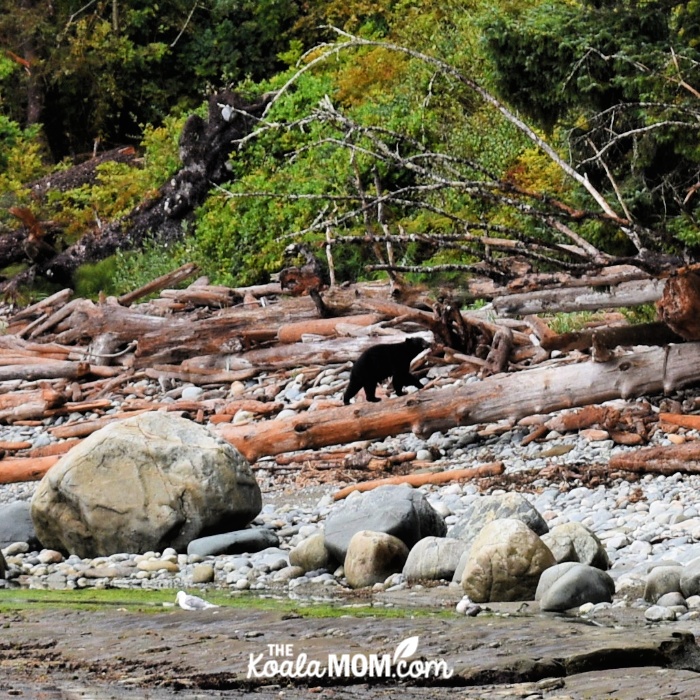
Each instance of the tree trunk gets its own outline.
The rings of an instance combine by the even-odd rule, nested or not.
[[[652,447],[627,453],[621,453],[610,458],[609,465],[610,470],[618,469],[643,473],[658,473],[670,475],[677,472],[686,473],[700,473],[700,442],[693,441],[677,445]]]
[[[649,279],[621,282],[615,286],[607,287],[602,279],[599,286],[592,286],[542,290],[523,294],[513,294],[497,298],[492,303],[498,315],[511,316],[544,313],[587,311],[595,311],[605,308],[632,306],[655,302],[661,297],[664,286],[664,280]]]
[[[452,481],[497,476],[504,473],[505,467],[502,462],[495,462],[472,468],[451,470],[433,473],[412,474],[390,477],[354,484],[340,490],[333,495],[333,500],[339,500],[346,497],[354,491],[367,491],[384,485],[399,484],[408,484],[417,487],[427,484],[443,484]]]
[[[181,239],[183,231],[183,223],[205,199],[212,185],[221,183],[231,178],[226,166],[233,143],[245,136],[254,128],[268,101],[265,97],[252,104],[248,104],[235,94],[226,91],[210,96],[207,122],[197,115],[190,116],[183,129],[180,139],[180,152],[182,167],[160,190],[155,197],[138,206],[123,220],[115,222],[98,231],[88,233],[60,254],[3,284],[0,291],[5,292],[30,279],[31,275],[36,274],[71,287],[73,271],[81,264],[103,259],[119,250],[138,248],[148,236],[168,241]]]
[[[331,318],[313,319],[286,324],[280,327],[277,333],[278,342],[286,344],[299,342],[304,334],[324,336],[331,336],[336,335],[336,330],[339,324],[347,324],[359,326],[369,326],[380,322],[384,317],[377,314],[365,314],[353,316],[339,316]]]
[[[263,456],[384,437],[411,432],[423,437],[458,426],[495,422],[505,419],[516,421],[527,416],[612,400],[671,390],[695,382],[700,374],[700,344],[693,343],[654,349],[622,357],[608,363],[585,363],[521,371],[513,375],[496,376],[458,388],[421,391],[377,403],[362,402],[313,414],[303,414],[288,419],[267,421],[240,426],[220,425],[218,430],[222,437],[236,446],[251,463]]]
[[[51,467],[60,459],[60,455],[35,458],[13,458],[0,460],[0,484],[16,483],[17,482],[38,480],[42,478]]]

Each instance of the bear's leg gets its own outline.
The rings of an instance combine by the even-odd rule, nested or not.
[[[410,373],[407,373],[403,381],[404,386],[412,385],[419,389],[422,388],[423,385],[418,377]]]
[[[350,400],[355,396],[361,387],[361,386],[356,384],[351,380],[348,385],[343,397],[344,404],[349,404]]]
[[[374,402],[378,402],[381,400],[375,396],[376,386],[376,382],[368,382],[364,384],[365,397],[367,401]]]
[[[422,384],[418,378],[407,371],[406,373],[394,375],[392,383],[397,395],[400,396],[404,395],[403,388],[410,385],[418,388],[422,388]]]

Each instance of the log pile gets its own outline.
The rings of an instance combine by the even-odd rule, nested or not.
[[[600,406],[605,402],[667,392],[695,383],[700,374],[700,343],[681,323],[689,314],[682,310],[669,322],[674,305],[665,297],[672,292],[635,278],[644,302],[663,293],[663,323],[634,326],[621,323],[619,315],[574,335],[554,333],[541,317],[530,315],[535,304],[498,302],[505,309],[521,308],[527,312],[522,320],[462,310],[448,298],[433,300],[427,292],[411,294],[411,305],[392,301],[388,285],[376,283],[324,290],[322,307],[334,315],[320,318],[318,300],[291,294],[276,283],[239,289],[211,285],[200,278],[182,290],[176,285],[198,274],[195,265],[187,265],[125,296],[94,301],[74,297],[68,288],[24,309],[5,314],[5,333],[0,338],[0,425],[43,425],[54,441],[48,448],[32,449],[28,442],[0,443],[0,482],[40,478],[61,455],[83,438],[112,421],[146,411],[173,411],[212,425],[258,468],[286,470],[310,467],[314,475],[331,469],[353,480],[404,474],[419,467],[413,454],[383,455],[368,453],[366,442],[410,431],[423,436],[465,424],[506,430],[518,424],[531,430],[525,441],[542,440],[549,432],[598,431],[621,445],[644,446],[659,425],[673,431],[697,428],[695,417],[655,413],[645,401],[618,407]],[[407,334],[419,334],[435,342],[430,354],[419,357],[418,373],[430,379],[420,391],[387,400],[381,387],[381,403],[365,402],[362,392],[351,406],[342,405],[340,375],[363,350],[380,341],[401,340]],[[284,389],[292,384],[303,390],[300,399],[288,398]],[[561,297],[566,308],[577,295],[564,286]],[[685,294],[676,306],[696,303],[681,284]],[[548,309],[556,309],[556,295],[549,291]],[[199,391],[183,395],[183,385],[194,385]],[[498,473],[499,467],[486,466],[482,473]],[[606,287],[612,300],[619,297],[617,290]],[[698,457],[687,447],[690,463]],[[621,276],[627,293],[631,282]]]

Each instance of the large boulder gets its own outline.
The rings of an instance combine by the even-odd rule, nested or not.
[[[695,558],[688,563],[683,569],[680,578],[680,592],[687,598],[694,595],[700,595],[700,558]]]
[[[683,573],[683,567],[680,565],[661,565],[653,568],[649,573],[645,584],[645,588],[643,596],[644,600],[650,603],[656,603],[661,597],[670,593],[681,592],[681,577]]]
[[[209,556],[228,555],[259,552],[270,547],[276,547],[279,543],[279,538],[275,532],[268,528],[249,528],[226,533],[217,534],[191,540],[187,547],[187,555]]]
[[[43,478],[32,499],[31,512],[38,537],[45,547],[66,551],[84,558],[109,555],[121,552],[141,553],[170,547],[184,552],[189,542],[196,537],[243,528],[259,514],[262,505],[260,489],[246,460],[233,447],[194,422],[164,412],[151,412],[111,424],[90,436],[61,459]]]
[[[540,535],[547,533],[549,529],[544,519],[534,506],[521,494],[515,492],[510,492],[503,494],[487,495],[474,500],[447,533],[448,537],[463,540],[469,548],[484,526],[495,520],[504,519],[516,519],[521,521],[531,529],[535,534]]]
[[[541,574],[547,569],[557,563],[549,549],[533,531],[518,519],[499,519],[491,522],[483,528],[473,543],[461,578],[461,582],[464,592],[476,603],[496,602],[506,602],[533,599]]]
[[[423,493],[407,485],[386,485],[348,499],[344,505],[331,511],[326,521],[325,530],[325,541],[327,549],[338,562],[344,562],[350,541],[356,533],[365,530],[390,534],[402,540],[409,549],[422,538],[429,536],[443,537],[447,529],[444,520],[432,507]]]
[[[313,571],[321,569],[329,569],[332,564],[332,558],[326,547],[324,535],[320,532],[316,532],[303,540],[289,552],[289,560],[291,565],[300,567],[304,572]]]
[[[427,537],[420,540],[410,551],[402,572],[405,578],[409,582],[424,580],[452,579],[461,557],[465,550],[466,544],[462,541],[457,539],[433,537]]]
[[[596,567],[576,562],[564,562],[547,569],[540,578],[534,598],[539,601],[541,610],[546,611],[562,611],[581,606],[585,603],[594,603],[611,602],[615,591],[615,585],[613,579],[604,571]]]
[[[549,547],[558,563],[569,562],[578,562],[604,570],[610,569],[610,562],[606,551],[599,539],[592,531],[580,523],[576,522],[570,522],[552,528],[549,532],[542,535],[542,541]]]

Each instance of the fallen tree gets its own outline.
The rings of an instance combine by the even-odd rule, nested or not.
[[[676,445],[650,447],[632,452],[616,455],[610,459],[609,466],[611,470],[617,469],[641,473],[657,473],[669,475],[678,472],[696,474],[700,473],[700,442],[694,441]]]
[[[436,432],[459,426],[493,422],[505,419],[516,421],[529,415],[545,413],[612,400],[668,391],[696,382],[700,372],[700,343],[687,343],[626,355],[605,363],[589,362],[533,369],[509,375],[498,375],[463,387],[420,391],[374,404],[366,402],[280,420],[273,420],[239,426],[224,424],[218,426],[219,434],[234,445],[251,463],[263,456],[369,439],[375,439],[410,432],[425,438]]]
[[[140,204],[123,219],[111,223],[98,230],[88,232],[77,242],[61,252],[52,251],[28,257],[33,267],[0,285],[0,291],[6,293],[39,275],[52,281],[70,285],[75,269],[84,263],[103,259],[119,250],[138,248],[148,236],[167,241],[180,239],[183,232],[183,223],[205,199],[212,186],[230,179],[230,173],[226,167],[233,144],[248,135],[257,124],[269,100],[268,95],[251,104],[244,102],[240,96],[225,91],[210,96],[208,116],[206,120],[194,114],[189,117],[180,136],[180,157],[183,165],[160,189],[156,195]],[[15,242],[9,251],[22,250]],[[89,169],[94,165],[90,161],[80,167]],[[28,233],[20,234],[20,238],[30,238],[30,228]],[[11,261],[0,258],[3,268]]]

